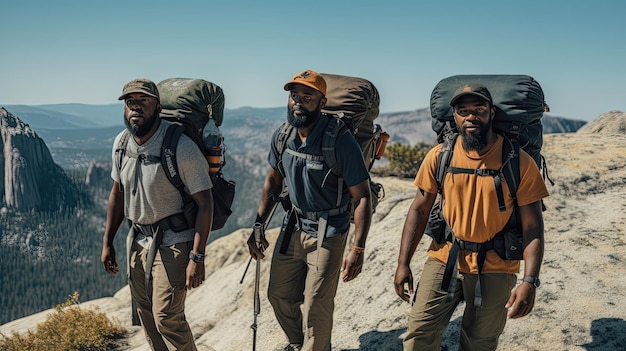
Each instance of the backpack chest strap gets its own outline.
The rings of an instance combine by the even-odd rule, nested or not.
[[[454,174],[471,174],[479,176],[489,176],[493,177],[499,209],[500,212],[505,212],[506,209],[502,187],[502,181],[500,175],[502,171],[501,170],[485,169],[475,169],[461,168],[449,166],[447,172]]]
[[[324,157],[321,155],[316,155],[303,153],[287,148],[284,151],[294,156],[301,158],[303,158],[310,161],[317,161],[321,162],[324,161]]]

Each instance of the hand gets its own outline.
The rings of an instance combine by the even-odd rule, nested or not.
[[[407,265],[400,265],[400,263],[397,267],[394,280],[394,284],[396,293],[400,298],[406,302],[410,302],[411,297],[414,293],[413,286],[413,276],[410,267]],[[408,287],[408,289],[405,289],[405,283]]]
[[[205,279],[205,266],[203,262],[199,263],[194,261],[190,259],[186,271],[186,280],[185,285],[187,290],[191,290],[193,288],[197,288],[202,284]]]
[[[256,242],[254,231],[253,230],[247,242],[247,243],[251,257],[255,259],[255,260],[260,259],[258,258],[262,259],[266,256],[262,253],[269,245],[269,244],[265,237],[264,233],[261,233],[261,241],[259,246]]]
[[[505,308],[509,309],[508,317],[512,319],[520,318],[525,316],[531,312],[534,306],[534,304],[536,289],[533,285],[527,282],[523,282],[513,290]]]
[[[113,245],[108,246],[104,245],[102,251],[101,258],[105,271],[109,273],[114,275],[118,273],[119,269],[118,265],[116,261],[116,255],[115,250]]]
[[[358,253],[352,249],[346,256],[342,264],[341,270],[343,273],[342,278],[345,283],[354,279],[361,273],[364,259],[364,253]]]

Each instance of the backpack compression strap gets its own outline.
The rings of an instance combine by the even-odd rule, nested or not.
[[[478,176],[493,176],[500,213],[506,211],[506,207],[504,201],[504,195],[502,189],[502,180],[499,174],[503,174],[510,162],[519,152],[516,154],[514,147],[508,146],[513,144],[506,136],[504,140],[509,142],[503,146],[503,162],[499,170],[487,169],[475,169],[461,168],[449,166],[447,172],[455,174],[461,173],[468,174],[474,174]],[[513,185],[515,192],[511,191],[515,202],[516,200],[517,183]]]

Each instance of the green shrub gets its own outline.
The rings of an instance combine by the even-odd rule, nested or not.
[[[70,295],[68,301],[55,307],[55,312],[49,315],[45,321],[39,324],[34,332],[30,331],[23,335],[16,333],[9,337],[0,334],[0,350],[15,351],[39,350],[44,351],[87,351],[112,350],[114,339],[119,339],[126,331],[117,321],[113,322],[104,313],[97,310],[87,310],[79,307],[79,294],[76,292]]]
[[[413,146],[397,143],[387,146],[384,156],[389,160],[388,166],[380,170],[379,173],[386,175],[407,178],[414,178],[424,158],[433,145],[423,143],[419,143]]]

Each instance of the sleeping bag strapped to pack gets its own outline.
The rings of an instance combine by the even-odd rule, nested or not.
[[[380,100],[379,93],[375,86],[369,81],[362,78],[322,73],[322,76],[326,82],[327,86],[326,103],[322,111],[330,115],[338,116],[352,131],[355,138],[361,147],[366,166],[370,170],[375,158],[375,151],[376,143],[379,138],[382,131],[379,125],[375,125],[373,121],[378,117]]]
[[[543,163],[540,153],[543,141],[543,133],[541,121],[544,112],[549,110],[541,87],[535,79],[527,75],[456,75],[441,80],[435,87],[431,95],[431,102],[432,128],[438,135],[438,143],[442,142],[443,135],[446,131],[446,122],[450,122],[456,128],[454,124],[453,109],[449,104],[455,89],[467,83],[476,83],[486,86],[490,92],[496,108],[496,115],[493,122],[494,130],[516,140],[523,149],[532,156],[538,166],[542,169]]]
[[[209,163],[211,178],[214,186],[212,190],[214,202],[214,209],[212,230],[221,229],[232,212],[231,208],[235,193],[235,182],[225,180],[222,173],[222,168],[224,164],[224,149],[223,138],[219,128],[223,120],[225,98],[222,89],[216,84],[202,79],[180,78],[169,78],[158,83],[157,87],[159,91],[162,108],[160,117],[166,120],[179,123],[185,127],[184,131],[202,150]],[[178,184],[174,178],[173,184],[181,190],[180,176],[178,178]],[[177,174],[177,170],[171,173]],[[175,161],[172,166],[176,166]]]

